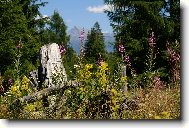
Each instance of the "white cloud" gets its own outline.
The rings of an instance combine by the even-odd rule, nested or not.
[[[89,12],[96,13],[103,13],[104,11],[109,9],[111,7],[107,5],[101,5],[99,6],[91,6],[87,7],[87,9]]]
[[[43,15],[42,18],[47,18],[49,16],[47,15]]]
[[[48,15],[44,15],[40,16],[38,14],[35,18],[35,20],[41,19],[44,18],[48,18]]]

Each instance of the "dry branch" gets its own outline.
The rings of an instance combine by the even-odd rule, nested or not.
[[[48,96],[54,95],[60,92],[64,92],[65,90],[69,88],[73,88],[75,86],[64,86],[62,87],[52,87],[46,88],[42,90],[32,94],[26,95],[28,96],[23,96],[22,98],[16,99],[13,103],[13,105],[16,105],[17,103],[17,105],[21,103],[32,103],[38,100],[40,100]]]

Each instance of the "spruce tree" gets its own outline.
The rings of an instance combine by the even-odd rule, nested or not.
[[[98,22],[96,22],[93,27],[87,35],[87,40],[85,44],[85,51],[84,49],[85,58],[88,64],[89,63],[97,63],[99,56],[100,53],[103,60],[107,59],[106,58],[106,55],[105,46],[103,34],[101,31],[101,30],[100,26]]]
[[[15,0],[13,1],[1,1],[0,6],[0,29],[1,27],[0,36],[1,40],[0,41],[0,72],[4,75],[9,74],[15,74],[11,72],[13,72],[15,65],[14,63],[16,58],[17,48],[16,50],[16,45],[18,45],[19,41],[22,43],[22,49],[20,49],[22,54],[20,65],[20,73],[26,75],[32,70],[33,70],[37,67],[39,51],[41,44],[39,39],[38,30],[37,28],[39,20],[36,19],[37,15],[40,15],[39,8],[40,6],[44,6],[46,4],[43,2],[38,2],[38,0]]]
[[[66,47],[68,45],[69,37],[66,33],[67,26],[65,24],[63,19],[57,11],[54,11],[54,13],[51,17],[49,23],[48,21],[49,27],[49,34],[50,38],[49,39],[50,42],[56,42],[57,44],[61,44],[63,42]]]

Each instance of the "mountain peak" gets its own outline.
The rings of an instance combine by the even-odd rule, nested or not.
[[[68,31],[68,35],[70,35],[70,44],[77,53],[81,52],[80,51],[80,38],[79,40],[80,33],[83,28],[82,28],[75,26]],[[108,43],[111,42],[115,42],[114,36],[113,33],[103,33],[105,41],[106,49],[108,52],[114,51],[113,50],[113,46]],[[87,39],[87,34],[89,31],[90,30],[84,29],[84,39]]]

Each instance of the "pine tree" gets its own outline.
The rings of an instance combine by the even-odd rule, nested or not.
[[[89,63],[97,63],[99,56],[100,53],[102,58],[104,61],[106,58],[106,54],[104,40],[103,33],[101,31],[100,26],[98,22],[96,22],[91,30],[87,35],[87,40],[85,44],[85,48],[84,52],[86,61]]]
[[[56,42],[57,44],[61,44],[63,41],[63,43],[66,47],[68,45],[69,37],[68,35],[67,37],[66,30],[67,28],[64,22],[64,21],[60,15],[57,11],[54,11],[54,14],[52,15],[50,20],[48,24],[49,24],[50,28],[49,26],[49,37],[50,35],[49,41],[52,42]]]
[[[40,15],[39,8],[40,6],[44,6],[46,4],[43,2],[41,3],[36,0],[13,0],[15,1],[11,1],[3,2],[0,6],[0,29],[1,27],[0,36],[1,40],[0,41],[0,53],[1,51],[0,60],[0,72],[4,75],[9,74],[9,75],[14,73],[11,72],[13,72],[15,64],[14,64],[16,56],[17,51],[16,46],[19,42],[19,40],[22,44],[22,49],[20,49],[22,53],[20,69],[20,73],[26,75],[32,70],[33,70],[37,67],[37,63],[39,52],[41,45],[39,38],[38,32],[37,28],[39,20],[36,20],[36,15]]]

